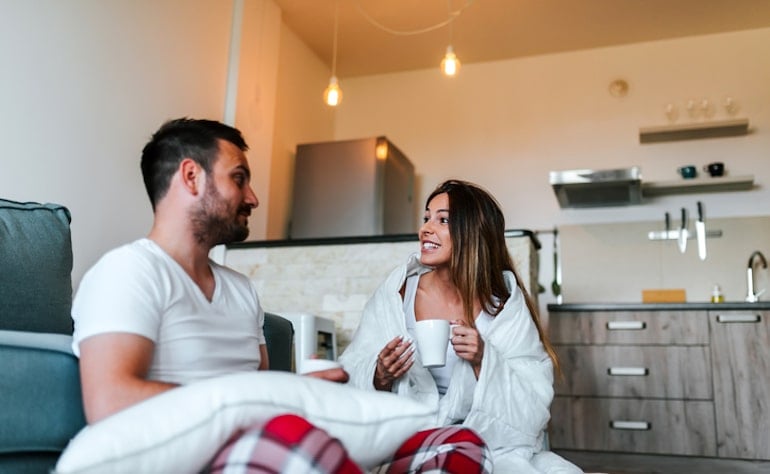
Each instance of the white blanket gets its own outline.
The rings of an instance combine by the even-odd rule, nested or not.
[[[550,417],[549,409],[553,396],[553,364],[544,349],[523,297],[511,272],[506,272],[505,276],[511,295],[502,312],[496,316],[483,337],[485,344],[481,371],[477,382],[470,364],[462,359],[454,365],[448,392],[440,400],[435,382],[429,371],[417,359],[408,373],[394,384],[393,392],[432,405],[438,405],[437,426],[461,424],[474,430],[483,438],[493,452],[496,472],[535,473],[569,473],[582,472],[578,468],[554,454],[543,450],[546,427]],[[353,340],[339,359],[350,375],[350,384],[374,391],[373,380],[377,354],[387,342],[398,335],[408,337],[400,290],[407,276],[431,271],[420,264],[417,254],[411,256],[407,264],[394,270],[366,304],[361,321]]]

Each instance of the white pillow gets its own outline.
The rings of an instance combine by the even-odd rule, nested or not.
[[[236,374],[210,379],[174,389],[140,403],[85,428],[72,439],[56,465],[55,473],[127,473],[196,472],[203,468],[236,430],[247,427],[257,421],[285,413],[293,413],[304,417],[342,442],[355,462],[367,469],[386,461],[404,441],[416,432],[434,426],[436,413],[434,409],[421,403],[386,392],[366,391],[349,386],[285,372],[264,371]]]

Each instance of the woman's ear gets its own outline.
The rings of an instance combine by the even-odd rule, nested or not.
[[[192,195],[197,195],[201,185],[200,180],[203,174],[202,169],[195,161],[189,158],[185,158],[180,162],[179,171],[182,184]]]

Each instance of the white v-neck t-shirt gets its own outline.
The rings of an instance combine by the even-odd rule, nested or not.
[[[79,342],[98,334],[121,332],[144,336],[156,344],[147,379],[182,384],[229,373],[258,370],[261,359],[259,345],[266,344],[263,331],[264,315],[255,288],[245,275],[210,261],[215,283],[214,293],[210,302],[184,269],[155,243],[145,238],[112,250],[103,256],[83,277],[73,303],[72,316],[74,321],[73,350],[79,356]]]
[[[447,348],[446,364],[442,367],[436,367],[428,368],[436,383],[440,397],[446,394],[450,382],[452,371],[454,366],[460,359],[455,352],[451,342]],[[406,325],[407,331],[411,338],[415,340],[415,331],[416,317],[414,307],[417,289],[420,275],[414,275],[407,278],[404,296],[404,309],[406,320]],[[492,322],[494,318],[486,312],[482,310],[475,320],[476,328],[481,336],[484,336],[489,326]]]

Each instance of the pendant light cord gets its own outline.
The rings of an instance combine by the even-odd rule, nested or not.
[[[336,63],[337,55],[338,33],[339,1],[337,0],[335,2],[334,34],[333,41],[333,47],[332,70],[332,76],[336,77]]]
[[[467,8],[472,4],[473,0],[466,0],[465,4],[456,10],[452,11],[451,8],[451,2],[447,2],[450,4],[450,9],[448,18],[436,24],[419,29],[413,30],[397,30],[386,26],[376,20],[358,3],[356,4],[356,8],[361,15],[371,24],[377,28],[390,34],[401,36],[408,36],[426,33],[452,24],[457,17]]]

